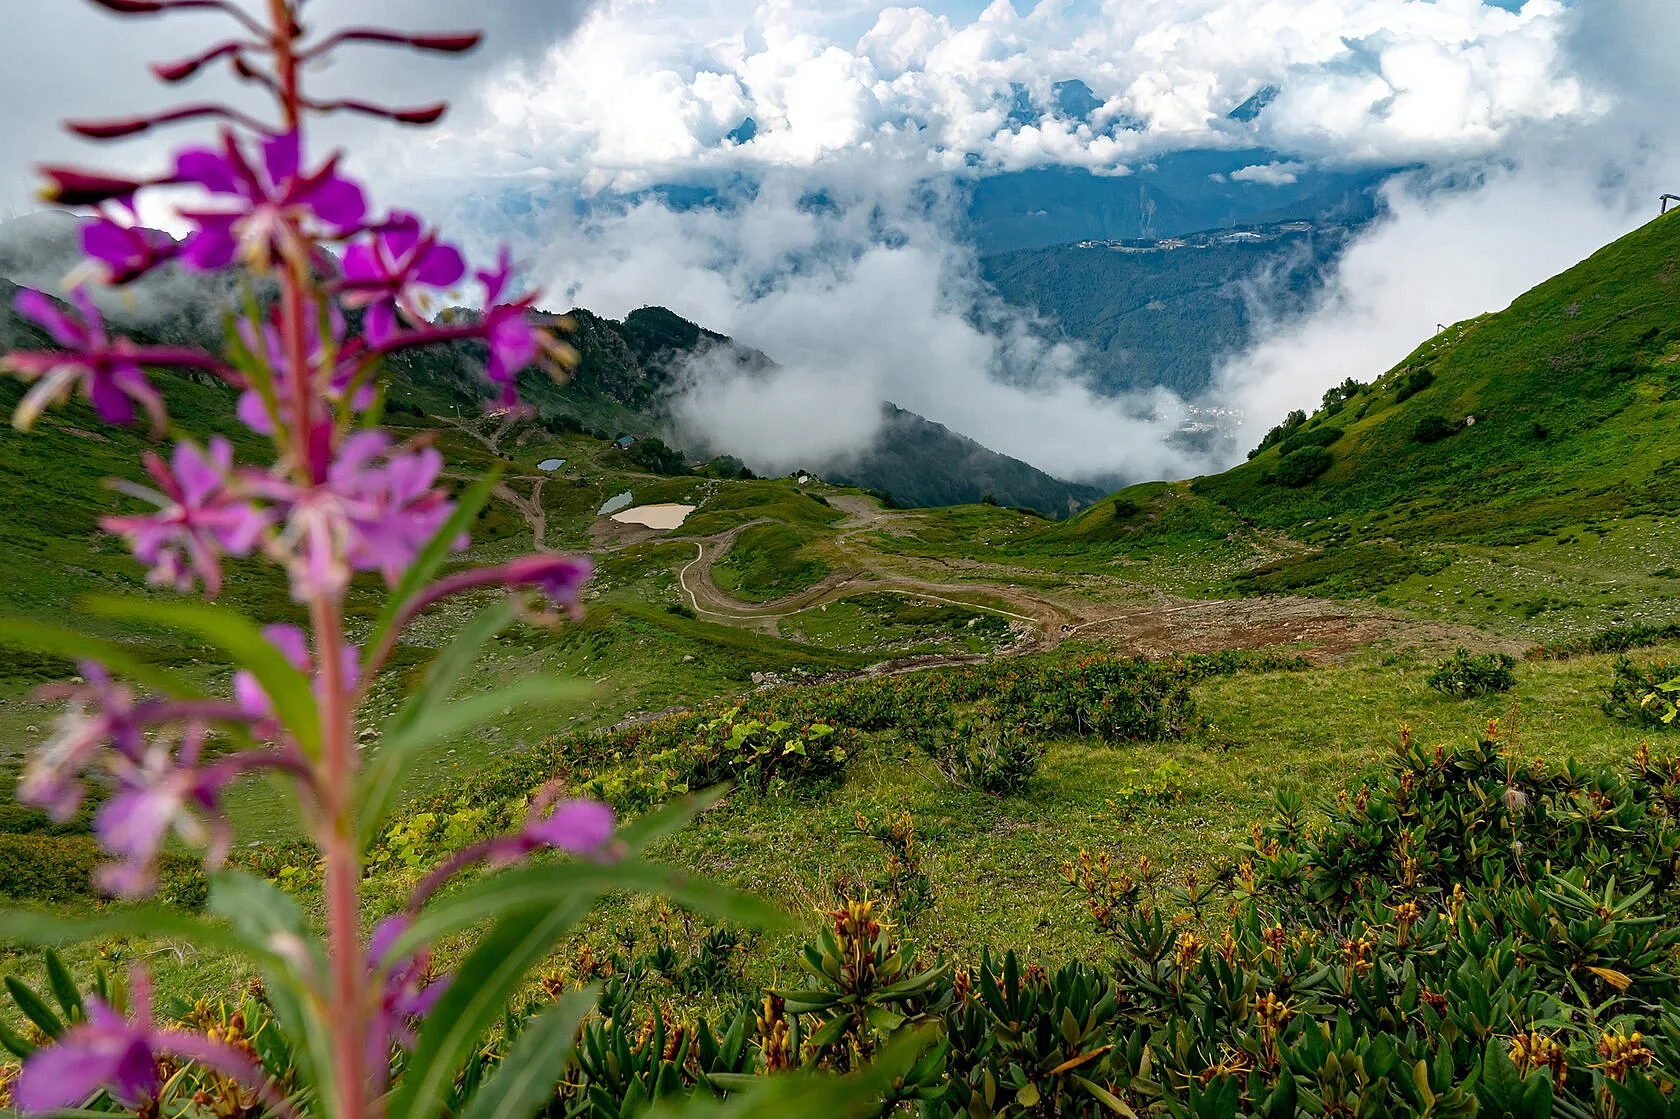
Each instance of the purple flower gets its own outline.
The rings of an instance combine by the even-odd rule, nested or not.
[[[268,738],[279,732],[271,699],[255,676],[245,669],[234,674],[233,685],[236,707],[253,721],[255,732]],[[307,634],[297,626],[277,624],[264,627],[262,634],[296,670],[314,677],[314,660],[309,649]],[[359,649],[348,645],[342,649],[342,686],[353,689],[360,677]],[[315,687],[317,698],[321,698],[322,682],[316,678]]]
[[[427,948],[406,957],[392,959],[391,949],[410,925],[409,914],[397,914],[379,921],[371,934],[368,949],[368,971],[375,974],[383,971],[379,1009],[368,1039],[368,1065],[376,1070],[389,1068],[389,1048],[393,1042],[411,1048],[417,1038],[411,1022],[428,1014],[448,988],[453,977],[448,975],[428,980],[432,955]]]
[[[84,792],[78,778],[100,747],[109,742],[125,757],[138,761],[145,748],[144,729],[150,724],[149,705],[137,703],[130,688],[115,683],[102,665],[85,661],[78,666],[86,684],[56,685],[41,689],[37,697],[47,700],[61,698],[70,700],[53,738],[30,758],[18,787],[19,802],[43,809],[58,822],[66,821],[80,805]]]
[[[344,346],[345,321],[337,305],[329,300],[325,305],[326,335],[314,329],[306,331],[308,378],[312,393],[340,402],[350,390],[365,353],[359,338]],[[278,326],[273,322],[263,324],[260,330],[243,320],[237,324],[242,340],[253,353],[265,359],[271,374],[271,390],[283,416],[288,415],[295,391],[290,362]],[[235,408],[242,423],[260,434],[271,436],[276,432],[275,420],[263,395],[253,388],[244,390]],[[371,407],[377,398],[377,386],[368,378],[356,384],[350,403],[358,413]],[[323,363],[329,350],[338,358],[331,374],[323,377]],[[308,316],[312,324],[321,320],[318,314]]]
[[[104,265],[107,283],[114,285],[126,284],[176,256],[181,247],[166,233],[136,225],[133,208],[125,203],[131,221],[121,222],[104,212],[81,227],[80,236],[83,253]]]
[[[562,606],[576,618],[580,616],[579,591],[593,574],[593,564],[589,557],[541,554],[523,557],[510,561],[503,570],[506,583],[511,586],[531,586],[541,591],[558,606]]]
[[[86,999],[88,1019],[71,1027],[55,1043],[38,1049],[27,1061],[13,1089],[13,1104],[23,1113],[36,1114],[77,1107],[103,1088],[121,1105],[133,1109],[154,1098],[159,1088],[157,1058],[164,1053],[183,1058],[253,1087],[266,1084],[260,1068],[245,1055],[227,1045],[185,1030],[157,1028],[152,1022],[150,984],[145,974],[135,971],[130,982],[134,1012],[128,1019],[98,998]]]
[[[285,509],[286,523],[280,539],[291,570],[294,595],[302,601],[317,593],[340,593],[354,571],[380,571],[392,585],[451,514],[454,505],[435,484],[443,466],[441,454],[429,447],[409,452],[393,451],[386,433],[364,429],[347,438],[320,484],[301,488],[272,476],[261,483],[266,493]]]
[[[514,302],[502,303],[502,296],[512,276],[510,251],[504,246],[499,254],[497,270],[477,272],[477,277],[484,286],[486,310],[482,328],[489,353],[485,371],[491,381],[502,386],[501,407],[514,407],[518,404],[515,384],[516,375],[536,361],[541,345],[541,333],[529,323],[528,313],[535,301],[535,294]]]
[[[136,403],[145,409],[160,432],[166,420],[162,399],[144,375],[139,363],[148,353],[124,337],[108,340],[100,313],[84,289],[78,288],[70,296],[81,317],[61,309],[53,300],[38,291],[22,290],[13,303],[19,313],[42,326],[66,351],[21,351],[7,354],[0,361],[25,379],[37,381],[16,407],[14,425],[25,431],[48,405],[64,401],[78,384],[103,421],[124,426],[134,421]]]
[[[351,232],[362,220],[367,208],[360,186],[338,175],[336,155],[312,173],[302,173],[301,136],[295,131],[264,141],[260,166],[250,160],[231,131],[224,131],[221,151],[194,147],[178,153],[173,182],[197,185],[225,204],[218,209],[181,211],[197,228],[184,245],[184,259],[195,268],[211,270],[227,267],[240,254],[262,268],[278,253],[302,268],[309,262],[311,238],[318,232],[339,237]]]
[[[98,1090],[105,1088],[118,1103],[133,1109],[154,1096],[158,1087],[153,1031],[148,1025],[126,1019],[96,998],[87,999],[88,1020],[69,1029],[56,1044],[40,1049],[28,1060],[13,1090],[14,1103],[22,1113],[46,1112],[79,1106]]]
[[[369,344],[376,347],[386,344],[397,334],[397,313],[399,308],[413,320],[424,319],[424,308],[416,303],[425,294],[419,288],[445,289],[459,282],[467,270],[460,253],[450,245],[438,243],[435,232],[422,235],[420,219],[412,213],[398,212],[366,242],[349,246],[342,261],[344,305],[368,308],[364,331]]]
[[[126,897],[138,897],[150,891],[156,880],[156,859],[171,830],[193,845],[207,846],[206,864],[214,866],[223,860],[231,844],[231,832],[220,805],[220,792],[241,771],[237,765],[198,766],[205,732],[201,726],[187,728],[178,754],[161,743],[152,743],[139,764],[118,765],[118,790],[101,806],[93,821],[94,833],[104,849],[120,859],[97,869],[96,882],[105,892]]]
[[[545,816],[527,822],[521,836],[530,846],[553,846],[574,854],[595,857],[603,855],[613,834],[615,818],[611,806],[587,799],[560,800]]]
[[[206,452],[190,442],[177,443],[171,468],[158,455],[148,452],[144,463],[160,490],[123,486],[126,490],[159,506],[158,513],[139,516],[113,516],[102,519],[102,527],[127,539],[137,559],[149,567],[148,582],[190,592],[196,579],[202,579],[208,594],[214,598],[221,586],[220,554],[250,555],[271,518],[230,487],[233,469],[233,447],[224,437],[214,436]]]

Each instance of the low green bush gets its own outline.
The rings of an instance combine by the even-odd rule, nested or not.
[[[1418,420],[1411,434],[1412,441],[1422,444],[1430,444],[1446,438],[1454,433],[1455,428],[1449,421],[1437,415],[1425,415]]]
[[[958,719],[946,727],[927,726],[910,736],[930,757],[941,774],[954,784],[992,796],[1009,796],[1025,792],[1038,771],[1045,749],[1043,742],[1019,725],[998,717],[996,709],[985,708],[974,716]]]
[[[1673,707],[1672,701],[1665,703],[1663,686],[1680,679],[1680,664],[1662,661],[1639,665],[1626,656],[1619,656],[1613,665],[1612,678],[1602,708],[1610,717],[1656,727],[1677,725],[1672,717],[1664,718]]]
[[[1279,447],[1280,453],[1286,456],[1307,447],[1328,447],[1340,440],[1344,433],[1342,428],[1326,425],[1299,431],[1283,440]]]
[[[1509,654],[1494,652],[1470,655],[1464,648],[1459,648],[1453,655],[1438,662],[1427,681],[1429,686],[1456,698],[1471,698],[1510,690],[1517,683],[1513,671],[1517,659]]]
[[[1305,486],[1326,472],[1334,462],[1330,453],[1321,447],[1307,446],[1283,457],[1279,462],[1275,472],[1276,481],[1280,484],[1291,487]]]

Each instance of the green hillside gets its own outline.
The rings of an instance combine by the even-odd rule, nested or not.
[[[1680,455],[1680,216],[1655,220],[1522,296],[1505,310],[1452,326],[1346,400],[1319,410],[1288,437],[1232,471],[1195,481],[1192,491],[1235,510],[1257,526],[1302,533],[1310,540],[1375,538],[1519,544],[1589,517],[1615,517],[1668,509]],[[1318,444],[1329,457],[1328,469],[1305,484],[1289,485],[1291,469],[1319,454],[1308,443]]]

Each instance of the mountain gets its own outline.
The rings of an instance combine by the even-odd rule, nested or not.
[[[1680,272],[1680,212],[1656,219],[1518,298],[1506,310],[1454,325],[1417,348],[1404,361],[1341,401],[1335,400],[1243,466],[1194,483],[1195,492],[1231,507],[1258,525],[1283,528],[1332,518],[1352,533],[1516,541],[1543,534],[1561,518],[1671,508],[1680,451],[1680,324],[1675,311]],[[1285,484],[1311,445],[1318,444],[1329,461],[1321,474],[1296,486]]]
[[[547,423],[608,438],[624,433],[639,438],[629,457],[645,468],[667,473],[684,469],[689,457],[664,442],[673,439],[668,404],[681,374],[702,353],[712,364],[725,359],[739,370],[766,372],[776,367],[769,357],[659,307],[643,307],[616,322],[579,307],[563,315],[539,312],[534,317],[570,340],[581,360],[567,381],[558,384],[541,370],[529,370],[518,378],[521,395]],[[976,502],[988,495],[1003,503],[1063,516],[1101,495],[1098,490],[1061,481],[908,412],[884,404],[889,417],[874,445],[844,464],[845,475],[870,488],[892,492],[900,503],[934,506]],[[232,294],[227,276],[192,274],[170,265],[120,293],[99,296],[114,326],[157,342],[221,347],[219,313]],[[393,376],[387,406],[410,415],[468,417],[483,408],[493,394],[481,371],[487,354],[481,343],[466,342],[397,354],[386,360]],[[59,215],[43,213],[0,227],[0,276],[50,289],[76,266],[75,224]],[[45,344],[12,310],[11,295],[1,291],[0,341],[16,337],[16,346]],[[474,313],[454,308],[443,313],[453,319]]]
[[[857,460],[825,471],[827,480],[868,489],[889,491],[898,505],[910,507],[971,504],[988,500],[1004,506],[1023,507],[1061,515],[1074,512],[1102,496],[1101,489],[1057,480],[1023,462],[999,454],[935,422],[888,403],[883,405],[883,426],[874,446]]]
[[[1262,148],[1236,151],[1191,151],[1160,156],[1155,162],[1126,175],[1097,175],[1079,168],[1047,168],[986,177],[974,183],[967,212],[970,236],[981,256],[1088,240],[1156,239],[1180,236],[1197,231],[1299,220],[1340,223],[1363,221],[1376,214],[1381,186],[1398,168],[1343,171],[1317,171]]]
[[[1088,373],[1099,390],[1114,393],[1164,386],[1189,397],[1208,387],[1220,355],[1240,350],[1251,340],[1257,313],[1283,317],[1306,310],[1322,287],[1323,277],[1359,226],[1302,220],[1217,230],[1158,240],[1093,240],[1001,253],[981,258],[982,274],[1005,300],[1057,324],[1067,338],[1084,343]]]

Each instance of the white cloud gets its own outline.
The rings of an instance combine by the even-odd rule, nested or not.
[[[451,143],[495,166],[533,165],[618,188],[706,168],[804,167],[861,151],[889,151],[931,168],[960,169],[971,155],[992,171],[1061,163],[1109,172],[1174,147],[1264,145],[1316,158],[1396,162],[1485,154],[1534,122],[1588,120],[1605,106],[1564,63],[1560,47],[1570,12],[1559,0],[1529,0],[1518,13],[1471,0],[1110,0],[1098,10],[1045,1],[1023,12],[999,0],[967,23],[920,7],[883,7],[860,39],[845,38],[836,8],[770,0],[604,0],[573,38],[551,50],[544,64],[492,82],[484,97],[491,111],[455,130]],[[1086,121],[1049,114],[1056,81],[1085,80],[1101,104]],[[1279,94],[1253,124],[1231,120],[1228,111],[1268,84]],[[750,114],[758,130],[750,144],[724,145],[723,135]],[[1010,115],[1020,89],[1036,107],[1028,119]]]
[[[1267,164],[1247,166],[1230,172],[1229,180],[1276,186],[1295,184],[1300,173],[1307,170],[1306,165],[1298,162],[1273,161]]]

